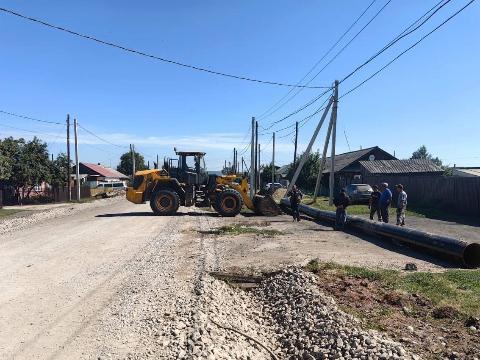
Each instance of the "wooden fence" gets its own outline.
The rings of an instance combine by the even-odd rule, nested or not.
[[[55,202],[63,202],[68,201],[68,188],[66,187],[61,187],[63,188],[58,188],[50,191],[50,194],[54,201]],[[81,186],[80,189],[80,199],[92,197],[91,196],[91,192],[89,187],[87,186]],[[71,191],[71,199],[73,200],[77,200],[77,195],[76,188],[72,186]]]
[[[387,176],[367,176],[363,177],[364,182],[372,185],[387,182],[392,190],[395,184],[402,184],[408,195],[408,203],[413,206],[439,208],[454,214],[480,216],[480,178],[474,178],[434,176],[397,176],[393,175]]]

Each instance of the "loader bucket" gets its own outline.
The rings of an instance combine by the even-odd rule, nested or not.
[[[260,215],[267,216],[278,216],[281,212],[279,205],[275,202],[271,195],[255,195],[253,199],[254,208],[256,213]]]

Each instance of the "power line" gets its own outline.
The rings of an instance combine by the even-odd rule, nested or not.
[[[127,146],[123,145],[118,145],[111,142],[97,135],[91,131],[82,126],[81,124],[77,123],[78,127],[82,129],[86,132],[98,139],[108,144],[121,148],[128,148]]]
[[[308,85],[329,65],[357,38],[384,9],[392,0],[388,0],[372,18],[363,26],[361,30],[357,32],[354,36],[329,62],[306,83],[303,85]],[[323,61],[345,36],[352,29],[375,2],[377,0],[373,0],[368,6],[360,15],[341,36],[335,43],[309,71],[299,82],[300,83]],[[300,93],[303,89],[301,88],[297,90],[297,92],[290,97],[274,110],[270,111],[296,89],[292,88],[279,100],[266,111],[259,116],[259,119],[264,119],[272,115],[288,103]]]
[[[211,74],[235,79],[264,84],[296,88],[306,88],[313,89],[326,88],[322,86],[308,86],[291,84],[273,81],[256,79],[240,75],[236,75],[222,72],[184,63],[154,55],[138,50],[130,48],[120,45],[88,35],[77,32],[60,26],[54,25],[42,20],[24,15],[9,9],[4,8],[0,8],[1,11],[35,23],[79,37],[93,41],[104,45],[122,50],[127,52],[146,57],[182,67]]]
[[[447,1],[441,0],[443,1],[438,2],[436,6],[437,8],[429,15],[418,25],[412,29],[407,31],[405,31],[413,26],[411,25],[395,38],[378,51],[367,60],[358,66],[341,80],[339,82],[340,84],[352,76],[361,69],[376,58],[395,44],[399,41],[417,30],[421,27],[439,11],[452,0],[445,0]],[[424,13],[421,18],[425,17]],[[417,19],[415,23],[419,22]]]
[[[43,132],[36,131],[32,130],[25,129],[9,125],[1,123],[0,122],[0,126],[17,130],[31,133],[36,134],[46,135],[47,136],[57,138],[62,138],[63,140],[63,137],[58,136]]]
[[[14,113],[2,110],[0,110],[0,114],[1,113],[16,117],[21,118],[27,119],[33,121],[58,125],[62,125],[65,126],[65,123],[56,122],[38,119],[30,117],[23,115],[21,115]]]
[[[423,36],[416,42],[412,45],[403,51],[381,68],[372,74],[364,80],[348,91],[339,98],[343,98],[353,92],[387,68],[402,56],[408,52],[413,49],[423,41],[455,17],[463,11],[476,0],[471,0],[465,5],[453,14],[432,30]]]
[[[278,120],[271,123],[263,130],[269,130],[277,124],[286,120],[292,116],[304,110],[313,104],[327,94],[332,88],[330,88],[323,92],[319,95],[309,100],[308,102],[292,112]]]

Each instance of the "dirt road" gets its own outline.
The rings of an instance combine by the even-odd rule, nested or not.
[[[176,217],[153,217],[147,205],[133,205],[122,199],[105,201],[64,216],[57,216],[0,236],[0,359],[15,359],[182,358],[187,350],[179,346],[191,333],[195,334],[196,313],[202,306],[198,297],[201,292],[206,271],[241,268],[274,268],[280,265],[304,263],[314,257],[337,261],[389,266],[399,268],[412,259],[411,254],[397,253],[387,246],[346,234],[332,232],[327,228],[306,221],[293,225],[288,216],[280,216],[266,223],[265,219],[239,216],[235,219],[220,218],[209,212],[190,212],[184,209]],[[234,222],[280,229],[284,233],[274,238],[262,237],[254,234],[226,237],[205,234],[208,230]],[[417,256],[416,260],[424,268],[435,268],[439,266]],[[252,347],[249,343],[243,344],[236,335],[234,343],[241,349]],[[230,311],[236,311],[233,305],[222,312],[227,320]],[[217,299],[204,299],[207,305]],[[254,353],[247,356],[264,357]],[[237,351],[227,345],[231,352]]]

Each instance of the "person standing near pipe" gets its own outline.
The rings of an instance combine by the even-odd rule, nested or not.
[[[403,188],[403,185],[399,184],[395,186],[398,193],[397,208],[396,215],[397,213],[397,220],[396,225],[404,226],[405,224],[405,215],[407,203],[407,195]]]
[[[389,221],[389,210],[390,204],[392,200],[392,193],[388,187],[388,183],[382,183],[380,186],[380,191],[381,189],[382,193],[379,200],[380,206],[381,216],[384,223],[388,223]]]
[[[290,191],[287,194],[290,200],[290,203],[292,211],[293,221],[295,221],[299,222],[300,220],[299,210],[298,206],[300,203],[302,199],[303,195],[296,185],[294,185]]]
[[[377,213],[378,221],[382,221],[381,213],[380,209],[379,202],[381,195],[381,194],[377,185],[373,185],[373,191],[370,198],[369,202],[370,216],[370,220],[373,220],[374,218],[375,213]]]
[[[346,222],[347,216],[346,208],[347,208],[350,203],[350,199],[346,193],[345,189],[342,189],[339,194],[334,200],[334,204],[336,207],[336,213],[335,230],[343,230]]]

